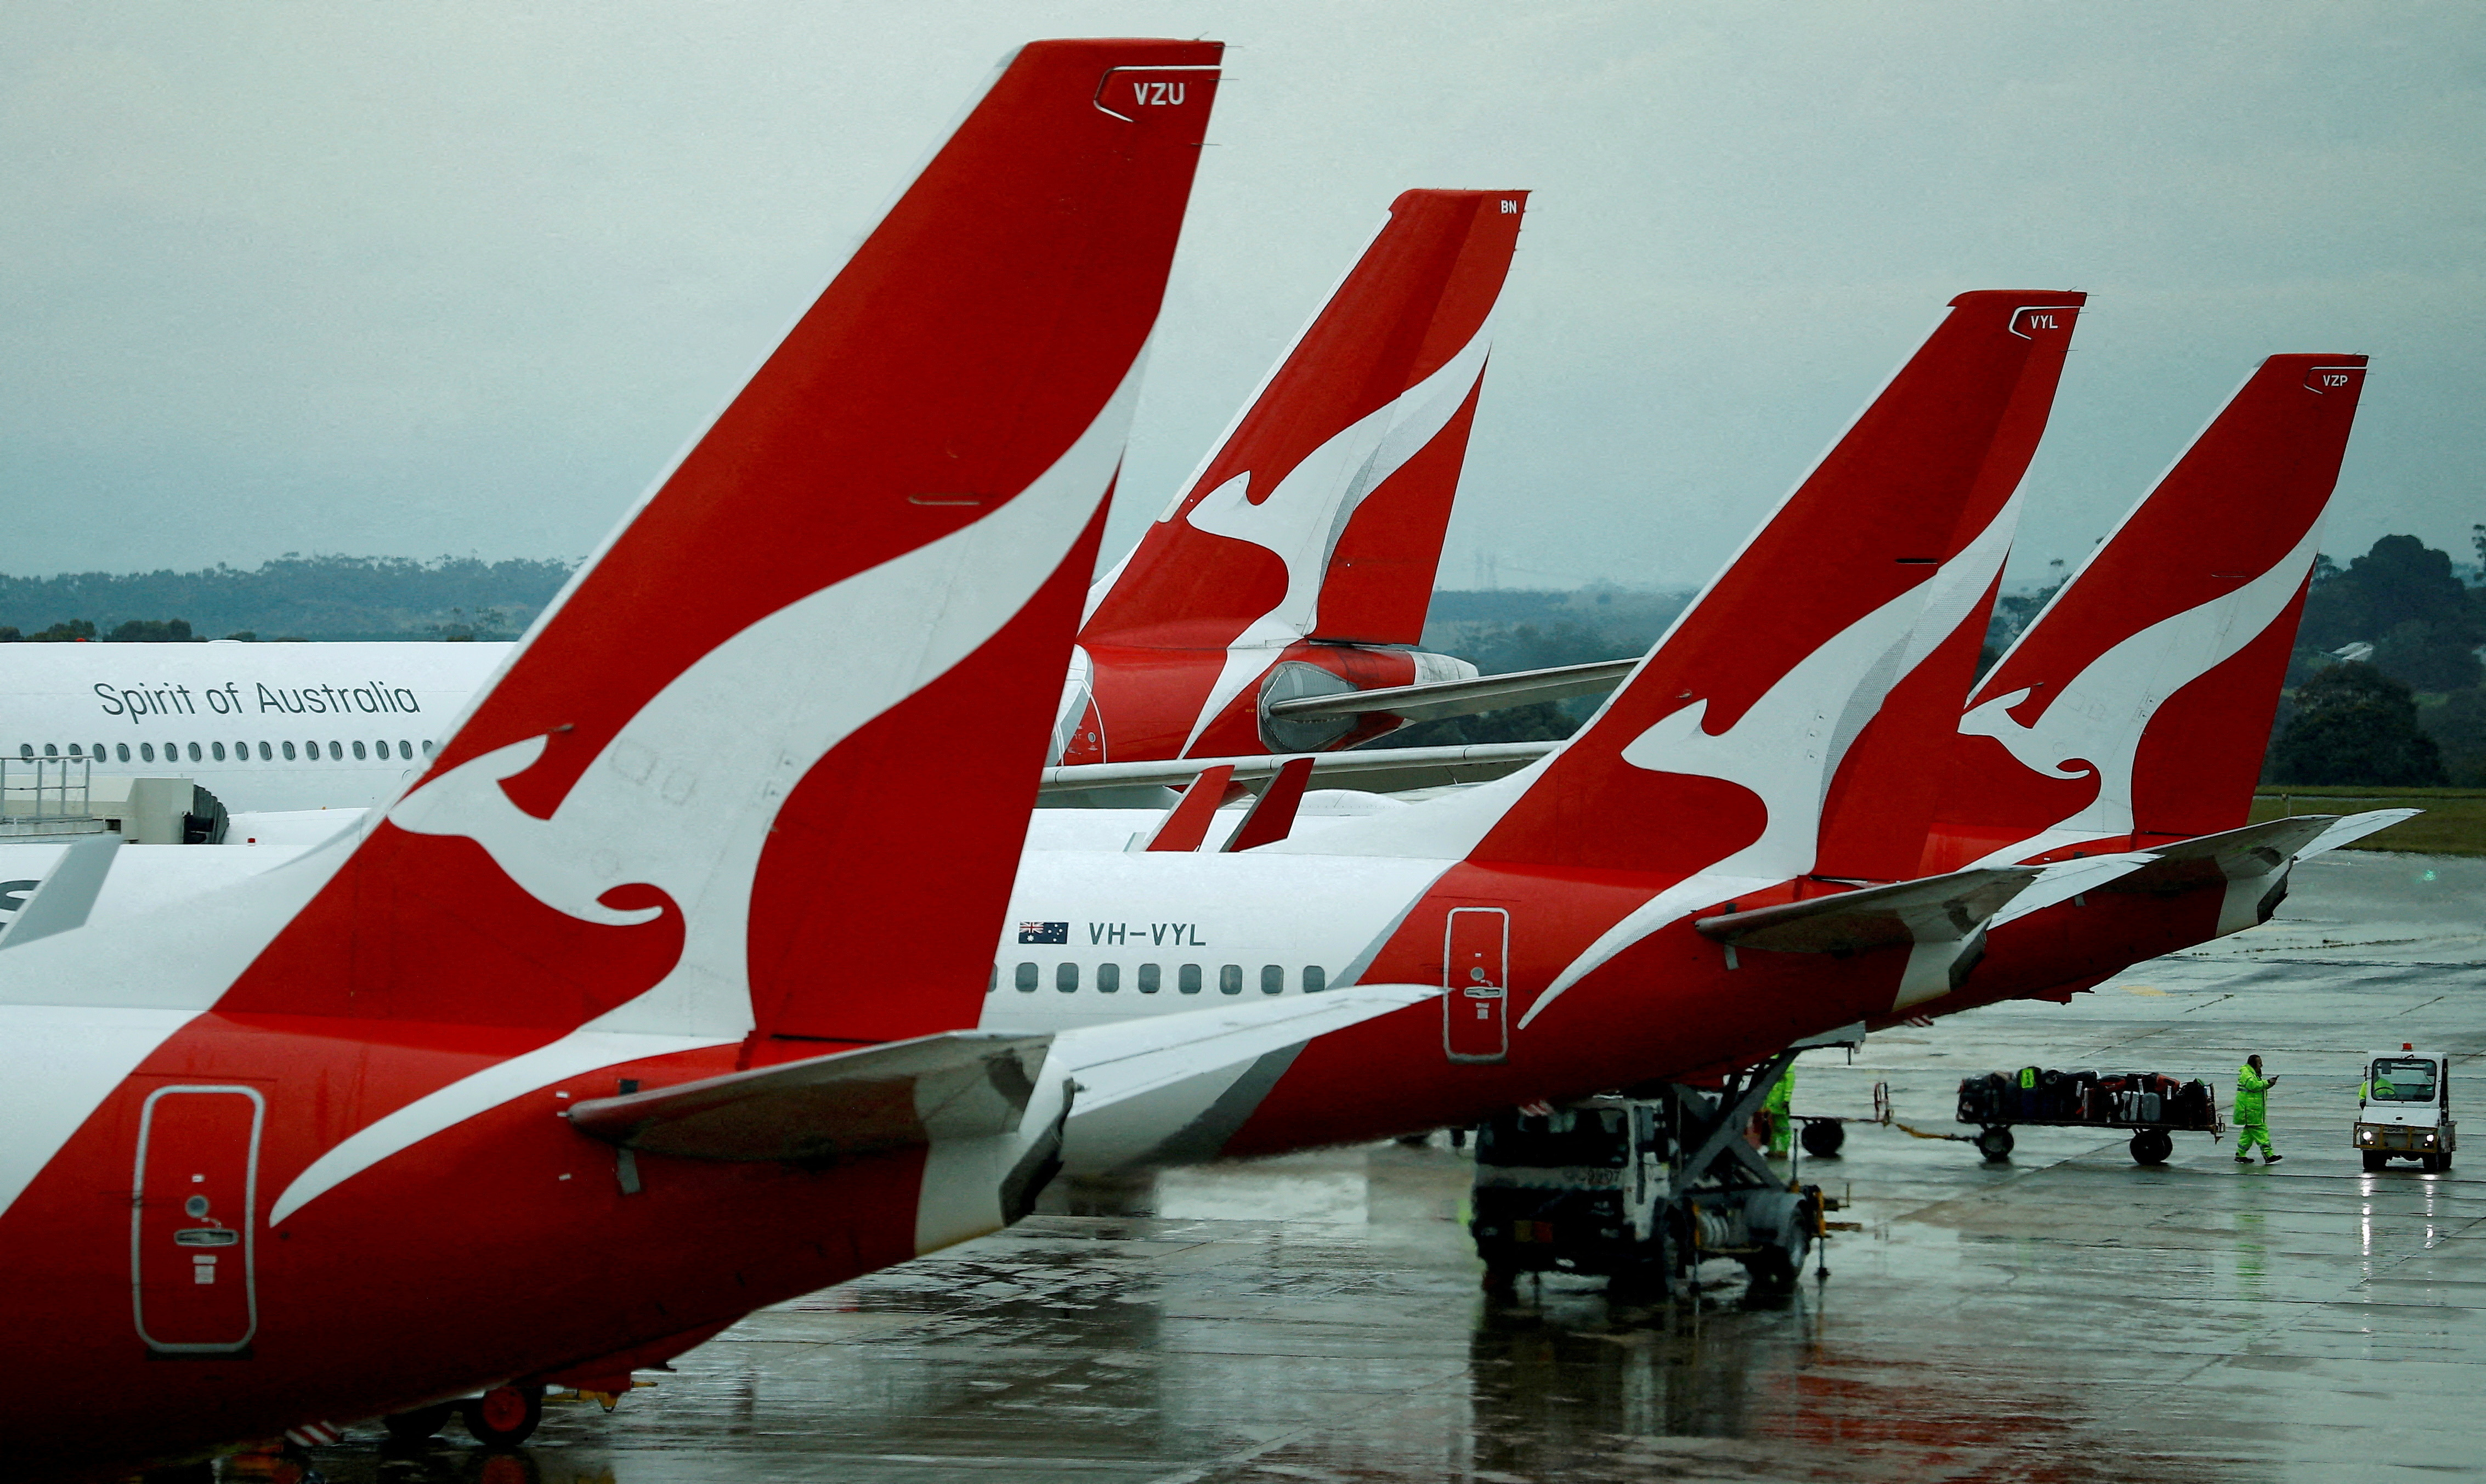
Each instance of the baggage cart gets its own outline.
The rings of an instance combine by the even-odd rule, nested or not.
[[[2100,1073],[2085,1070],[2066,1071],[2029,1066],[2012,1073],[1998,1072],[1962,1080],[1956,1121],[1980,1128],[1973,1141],[1989,1162],[2004,1162],[2014,1146],[2014,1126],[2130,1130],[2130,1157],[2142,1166],[2162,1165],[2172,1153],[2175,1133],[2207,1133],[2222,1141],[2225,1128],[2215,1087],[2204,1080],[2182,1081],[2155,1072]]]

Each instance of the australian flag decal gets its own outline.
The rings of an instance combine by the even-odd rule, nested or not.
[[[1069,923],[1065,921],[1021,921],[1016,941],[1022,945],[1068,945]]]

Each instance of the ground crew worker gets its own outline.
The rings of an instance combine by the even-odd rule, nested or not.
[[[2265,1164],[2277,1163],[2282,1158],[2273,1150],[2267,1125],[2266,1091],[2278,1079],[2263,1075],[2262,1058],[2253,1053],[2239,1069],[2233,1114],[2240,1133],[2236,1163],[2250,1163],[2251,1151],[2256,1143],[2262,1148]]]
[[[1794,1064],[1790,1062],[1782,1076],[1773,1087],[1765,1100],[1762,1115],[1766,1120],[1766,1156],[1770,1158],[1785,1158],[1789,1155],[1792,1119],[1789,1112],[1795,1076]]]

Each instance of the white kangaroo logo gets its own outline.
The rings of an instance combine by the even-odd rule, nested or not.
[[[1992,737],[2030,770],[2056,780],[2096,776],[2099,789],[2091,802],[2031,839],[2060,832],[2082,838],[2129,835],[2133,827],[2133,776],[2136,755],[2155,712],[2168,698],[2247,647],[2279,617],[2302,584],[2318,546],[2318,527],[2261,575],[2222,596],[2169,617],[2126,638],[2096,657],[2048,700],[2039,717],[2025,726],[2007,714],[2034,692],[2030,686],[1995,697],[1967,711],[1958,727],[1961,735]],[[1989,855],[1979,865],[2018,859],[2029,852],[2027,840]]]
[[[2016,494],[1977,537],[1923,583],[1873,610],[1795,664],[1722,733],[1704,729],[1705,698],[1665,715],[1623,747],[1619,756],[1643,769],[1721,779],[1759,796],[1766,817],[1760,837],[1620,919],[1557,976],[1519,1023],[1523,1029],[1561,993],[1613,957],[1695,908],[1717,900],[1748,879],[1755,889],[1806,874],[1816,863],[1823,804],[1843,756],[1891,691],[1973,614],[2006,559],[2021,506]]]
[[[500,1061],[375,1120],[313,1161],[276,1201],[270,1221],[278,1221],[370,1165],[496,1104],[560,1078],[637,1056],[737,1040],[754,1027],[746,955],[750,901],[760,856],[783,799],[838,743],[953,668],[1006,626],[1059,568],[1114,476],[1141,373],[1139,364],[1073,447],[1013,500],[971,525],[797,601],[756,622],[683,670],[622,727],[546,820],[517,810],[499,785],[540,757],[546,738],[533,737],[475,757],[433,780],[386,811],[401,830],[475,839],[513,883],[546,905],[586,921],[642,922],[660,910],[614,911],[598,899],[618,885],[647,883],[682,907],[685,942],[676,966],[650,990],[537,1050]]]
[[[1304,457],[1261,503],[1249,500],[1251,471],[1233,476],[1192,506],[1186,518],[1196,529],[1257,545],[1279,557],[1287,571],[1287,590],[1278,603],[1230,641],[1227,660],[1185,744],[1186,750],[1226,705],[1273,662],[1274,652],[1317,628],[1319,595],[1339,542],[1361,503],[1440,434],[1478,386],[1490,349],[1492,319],[1489,315],[1463,348],[1417,385],[1338,433]]]

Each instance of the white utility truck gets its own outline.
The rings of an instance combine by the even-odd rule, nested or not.
[[[2448,1058],[2437,1054],[2417,1052],[2409,1042],[2396,1053],[2379,1053],[2369,1059],[2360,1092],[2360,1110],[2353,1136],[2366,1171],[2381,1171],[2394,1158],[2416,1159],[2428,1173],[2449,1170],[2456,1146],[2456,1128],[2448,1107]]]

